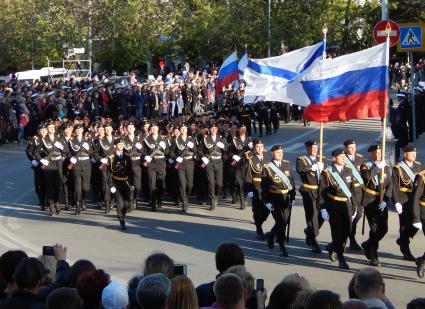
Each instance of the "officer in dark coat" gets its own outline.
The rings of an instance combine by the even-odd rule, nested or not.
[[[294,179],[292,175],[291,165],[288,160],[283,160],[283,147],[279,145],[274,145],[271,150],[272,154],[272,159],[269,163],[265,164],[262,173],[262,178],[261,182],[262,190],[262,197],[266,207],[270,210],[275,222],[272,230],[265,235],[269,248],[273,250],[274,244],[274,238],[276,238],[280,248],[280,255],[287,258],[288,254],[284,244],[286,239],[286,230],[290,217],[290,208],[291,208],[296,195]]]
[[[75,200],[75,188],[73,170],[68,168],[69,164],[70,166],[69,156],[67,156],[62,163],[62,191],[63,193],[65,210],[69,210],[69,208],[76,205]],[[62,136],[62,143],[65,148],[64,152],[69,155],[69,142],[73,137],[73,133],[74,129],[72,123],[68,123],[62,126],[63,131]]]
[[[351,232],[352,210],[352,200],[354,188],[353,180],[353,176],[351,168],[347,167],[344,162],[345,156],[344,149],[337,149],[332,152],[334,163],[327,168],[321,173],[319,185],[319,206],[321,210],[321,214],[324,220],[329,221],[331,229],[332,243],[327,246],[331,261],[334,261],[333,252],[336,252],[339,262],[339,268],[344,269],[349,269],[344,256],[345,244]]]
[[[404,147],[404,159],[395,165],[393,169],[393,189],[392,191],[394,204],[399,217],[400,224],[399,229],[400,236],[396,241],[400,248],[404,260],[415,261],[415,258],[412,254],[409,247],[410,239],[414,237],[418,230],[418,229],[413,226],[413,186],[416,174],[422,170],[421,162],[416,161],[416,147],[410,143]]]
[[[326,158],[322,156],[322,162],[318,153],[318,142],[314,140],[305,141],[307,155],[298,157],[296,163],[296,169],[301,179],[301,185],[299,190],[302,196],[305,213],[305,216],[307,227],[304,231],[306,235],[306,244],[312,247],[312,251],[319,254],[321,251],[316,239],[319,234],[319,230],[323,223],[323,219],[320,213],[320,209],[318,206],[318,186],[320,175],[325,166]]]
[[[363,215],[363,208],[361,203],[363,192],[363,180],[360,173],[360,166],[364,163],[364,159],[362,155],[356,152],[356,141],[353,139],[348,139],[344,142],[345,150],[344,148],[345,156],[344,161],[348,167],[352,170],[353,176],[353,186],[352,207],[352,211],[355,216],[352,222],[352,227],[349,239],[350,239],[350,246],[349,246],[351,250],[361,251],[362,249],[357,242],[355,238],[357,228],[357,224],[361,219]]]
[[[412,204],[413,208],[413,217],[412,221],[413,223],[413,227],[417,229],[422,230],[425,235],[425,174],[425,170],[418,173],[415,178],[413,192],[413,200]],[[425,251],[424,254],[416,260],[417,270],[417,275],[421,278],[423,278],[425,274]]]
[[[391,172],[385,161],[382,161],[381,150],[380,145],[373,145],[368,148],[370,159],[361,165],[361,173],[365,186],[362,204],[364,208],[365,215],[368,221],[370,230],[369,233],[369,239],[361,244],[365,254],[366,258],[370,260],[370,266],[378,266],[380,265],[377,252],[379,247],[379,242],[386,234],[388,230],[388,208],[387,206],[392,196],[392,189]],[[381,184],[382,169],[384,169],[384,182]],[[381,192],[384,193],[382,197],[380,196]]]

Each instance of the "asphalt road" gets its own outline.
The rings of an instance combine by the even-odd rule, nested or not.
[[[347,251],[347,261],[352,268],[348,271],[339,271],[336,264],[329,261],[325,252],[319,255],[311,253],[305,244],[303,230],[305,226],[304,213],[299,195],[292,215],[291,238],[288,246],[289,258],[279,257],[277,248],[271,252],[262,241],[257,241],[250,207],[241,211],[237,205],[231,205],[228,200],[220,202],[216,211],[212,212],[192,199],[192,204],[189,213],[183,214],[171,204],[167,204],[159,212],[153,213],[144,208],[131,213],[127,219],[127,231],[120,232],[115,214],[107,215],[89,206],[88,210],[77,217],[68,212],[52,218],[40,212],[33,189],[32,171],[23,151],[23,145],[0,145],[0,252],[19,247],[34,256],[40,255],[42,246],[59,242],[69,247],[69,261],[87,258],[119,280],[126,281],[134,274],[142,271],[143,261],[148,254],[154,251],[163,251],[172,257],[176,262],[188,264],[188,275],[196,285],[214,280],[216,274],[214,258],[215,249],[222,241],[232,241],[240,245],[245,251],[248,269],[257,278],[263,278],[270,295],[273,288],[287,273],[296,272],[307,277],[313,287],[317,289],[328,289],[338,292],[344,300],[348,298],[347,285],[354,272],[369,265],[363,254]],[[381,244],[380,251],[381,271],[385,278],[387,295],[397,307],[405,307],[409,300],[422,296],[425,280],[417,279],[414,263],[402,261],[395,241],[398,236],[398,220],[396,212],[391,212],[389,218],[389,231]],[[379,136],[380,122],[373,120],[329,124],[325,126],[324,139],[324,151],[327,156],[349,136],[358,140],[360,152],[365,153],[367,146]],[[293,123],[283,125],[277,134],[263,138],[268,148],[277,143],[283,144],[286,150],[285,156],[294,166],[296,157],[304,153],[304,141],[311,138],[319,139],[319,127],[316,123],[308,127]],[[423,233],[418,233],[411,245],[413,255],[422,255],[425,247]],[[329,225],[325,223],[318,238],[322,247],[330,240]],[[418,160],[425,160],[425,142],[423,137],[418,144]],[[271,228],[274,220],[270,217],[265,225],[265,231]],[[366,240],[366,235],[358,235],[358,242]],[[297,176],[297,188],[300,183]]]

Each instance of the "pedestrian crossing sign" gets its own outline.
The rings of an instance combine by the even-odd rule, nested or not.
[[[425,46],[424,42],[425,38],[425,25],[421,23],[408,23],[404,24],[399,24],[400,28],[400,37],[399,41],[397,45],[397,52],[408,52],[421,51],[425,51]]]

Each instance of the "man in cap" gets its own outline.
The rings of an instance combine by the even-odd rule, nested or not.
[[[218,196],[221,194],[223,185],[223,163],[222,156],[227,150],[227,146],[224,139],[221,136],[217,135],[218,129],[217,125],[213,122],[209,125],[210,134],[204,137],[203,142],[200,153],[201,153],[201,159],[203,166],[206,170],[206,174],[208,183],[208,195],[210,202],[210,210],[214,210],[218,204]]]
[[[344,149],[335,149],[332,153],[334,162],[321,173],[319,188],[319,205],[323,219],[330,222],[332,241],[327,247],[331,261],[334,261],[333,252],[336,252],[339,262],[339,268],[344,269],[350,269],[344,258],[345,243],[351,232],[352,210],[352,200],[354,187],[352,169],[346,166],[344,161],[345,157]]]
[[[400,248],[404,260],[415,261],[415,258],[412,254],[409,247],[410,239],[414,237],[418,230],[418,229],[413,226],[413,185],[415,180],[416,174],[422,170],[421,162],[416,161],[416,147],[410,143],[404,147],[404,159],[395,165],[393,169],[393,188],[392,192],[394,204],[399,217],[399,224],[400,222],[399,230],[400,236],[396,241]]]
[[[276,145],[271,148],[272,155],[272,159],[269,163],[264,165],[261,182],[262,190],[262,198],[266,207],[270,210],[275,222],[272,230],[265,235],[269,248],[273,249],[275,236],[280,247],[281,256],[286,257],[289,255],[284,244],[287,236],[286,231],[287,226],[290,219],[290,208],[291,208],[296,195],[294,179],[292,175],[291,166],[288,160],[283,160],[283,147],[280,145]]]
[[[247,151],[245,155],[247,160],[247,167],[245,187],[247,192],[247,197],[252,199],[252,207],[254,223],[256,227],[256,232],[258,240],[264,240],[265,238],[262,225],[267,219],[270,212],[267,207],[266,208],[261,198],[262,189],[261,185],[262,179],[261,180],[264,164],[268,163],[268,159],[264,150],[264,142],[260,139],[255,139],[253,143],[253,151]]]
[[[350,249],[358,251],[362,249],[357,242],[355,238],[356,232],[357,223],[361,220],[363,213],[363,208],[361,202],[363,191],[363,180],[360,174],[360,166],[364,163],[364,159],[362,155],[357,153],[356,150],[357,142],[353,139],[348,139],[344,142],[345,150],[344,148],[345,156],[344,161],[347,166],[352,170],[353,176],[353,186],[354,186],[352,199],[352,212],[355,216],[352,222],[352,226],[350,236]]]
[[[362,204],[370,228],[369,235],[369,239],[361,244],[365,255],[370,261],[370,266],[380,266],[377,251],[379,246],[379,242],[386,234],[388,230],[388,210],[387,205],[392,196],[392,188],[391,173],[389,168],[386,163],[382,158],[381,147],[376,144],[368,148],[370,159],[361,165],[361,173],[365,186]]]
[[[413,192],[413,196],[412,209],[413,215],[412,217],[413,227],[417,229],[421,229],[425,235],[425,170],[420,171],[422,172],[417,173],[414,183]],[[425,274],[425,251],[424,254],[416,260],[417,269],[417,273],[418,277],[423,278]]]
[[[124,151],[124,142],[122,138],[117,138],[114,142],[114,146],[115,150],[113,154],[108,157],[109,175],[109,183],[110,191],[115,197],[117,214],[122,230],[126,230],[125,221],[125,216],[130,206],[130,201],[132,193],[134,189],[134,179],[131,159]]]
[[[307,228],[303,230],[306,235],[306,241],[307,245],[311,246],[314,253],[320,253],[321,251],[316,239],[319,234],[319,230],[323,223],[323,219],[320,213],[320,209],[318,206],[318,185],[320,177],[320,173],[324,170],[326,159],[323,155],[322,159],[318,154],[318,142],[315,140],[309,140],[305,142],[307,154],[303,156],[298,157],[296,163],[296,169],[301,179],[302,184],[299,190],[302,196],[305,213]]]

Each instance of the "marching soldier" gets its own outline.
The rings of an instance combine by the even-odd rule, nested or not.
[[[109,176],[110,174],[109,182],[110,192],[115,196],[117,215],[122,230],[126,230],[125,221],[125,216],[130,206],[131,196],[134,189],[133,181],[132,164],[131,158],[123,152],[124,146],[124,142],[122,138],[117,138],[114,142],[114,146],[115,150],[113,154],[108,156],[108,164],[110,171]]]
[[[92,165],[92,171],[91,175],[93,191],[94,198],[97,203],[97,208],[100,209],[102,208],[102,202],[104,199],[102,195],[103,181],[102,183],[103,172],[99,168],[101,164],[100,161],[97,161],[100,145],[100,140],[104,138],[105,134],[105,130],[102,124],[98,124],[96,129],[97,135],[92,137],[92,144],[94,155],[91,159]]]
[[[162,195],[164,191],[164,186],[166,174],[166,164],[165,157],[168,153],[167,141],[159,135],[159,128],[157,123],[153,121],[150,126],[151,134],[144,139],[144,165],[147,169],[149,181],[149,186],[150,206],[152,211],[156,211],[157,207],[162,207]]]
[[[352,170],[353,177],[352,179],[354,188],[352,192],[353,195],[351,200],[352,202],[352,212],[355,216],[352,222],[352,226],[351,231],[349,238],[350,240],[350,244],[349,248],[357,251],[361,251],[362,249],[357,242],[355,238],[358,223],[361,219],[363,215],[363,208],[361,204],[362,197],[363,193],[363,180],[360,174],[360,167],[363,163],[364,159],[362,155],[356,152],[356,141],[353,139],[349,139],[344,142],[345,150],[344,148],[345,156],[344,161],[347,166]]]
[[[296,195],[294,179],[292,176],[290,161],[283,160],[283,147],[279,145],[274,145],[271,150],[272,154],[272,159],[269,163],[265,164],[262,173],[262,178],[261,182],[262,190],[262,197],[266,207],[270,210],[275,222],[275,223],[271,231],[265,234],[267,244],[270,249],[274,249],[274,238],[276,238],[280,248],[280,255],[287,258],[288,254],[284,243],[287,236],[286,231],[290,218],[291,208]]]
[[[252,207],[254,223],[256,227],[256,232],[258,240],[264,240],[265,236],[261,225],[267,220],[270,212],[263,202],[261,198],[262,189],[261,184],[262,171],[264,166],[268,161],[262,140],[258,139],[254,139],[253,146],[254,150],[246,152],[247,167],[246,170],[246,181],[245,185],[247,192],[247,197],[252,199]]]
[[[301,179],[302,184],[299,190],[302,196],[305,213],[305,216],[307,227],[304,231],[306,235],[306,241],[307,245],[311,246],[314,253],[320,253],[321,251],[316,239],[319,234],[319,230],[323,223],[323,219],[320,213],[320,209],[318,206],[318,185],[321,173],[325,166],[323,162],[321,162],[318,153],[318,143],[314,140],[305,141],[305,145],[307,153],[305,156],[298,157],[296,163],[296,169]],[[322,156],[322,160],[326,161],[326,158]]]
[[[412,254],[409,247],[410,239],[414,237],[418,230],[418,229],[413,226],[412,218],[413,220],[413,186],[416,174],[422,170],[421,164],[416,159],[416,150],[415,146],[409,144],[404,147],[404,160],[400,161],[393,169],[393,189],[392,191],[394,204],[399,217],[399,221],[400,225],[399,230],[400,236],[396,241],[400,248],[404,260],[415,261],[415,258]]]
[[[422,230],[425,235],[425,189],[424,191],[425,185],[425,169],[416,175],[414,183],[413,194],[413,220],[413,228]],[[418,277],[423,278],[425,274],[425,251],[424,254],[416,260],[417,269],[417,273]]]
[[[174,168],[178,170],[179,188],[179,199],[182,204],[182,211],[185,212],[188,210],[188,196],[192,190],[193,185],[194,167],[194,157],[197,152],[197,147],[195,139],[187,135],[188,130],[187,126],[184,122],[180,127],[180,136],[174,139],[170,151],[172,155],[176,162]]]
[[[222,155],[227,151],[227,147],[225,144],[225,140],[217,134],[218,128],[214,122],[210,124],[210,134],[204,137],[203,147],[201,151],[202,157],[201,159],[202,163],[202,167],[206,168],[206,173],[208,184],[208,195],[210,203],[210,210],[214,210],[218,204],[218,196],[221,194],[223,186],[223,164]]]
[[[321,214],[324,220],[329,221],[331,229],[332,243],[327,246],[329,254],[330,260],[334,261],[333,251],[337,254],[340,269],[350,269],[345,260],[344,253],[346,242],[351,232],[352,210],[352,200],[354,187],[352,170],[345,165],[345,154],[343,149],[337,149],[332,152],[334,163],[325,169],[321,174],[319,186],[319,206],[321,210]]]
[[[379,247],[379,242],[386,234],[388,230],[388,212],[387,205],[392,196],[392,185],[390,169],[382,159],[381,149],[379,145],[373,145],[368,148],[370,159],[361,166],[361,173],[365,186],[362,203],[366,217],[368,221],[370,230],[369,233],[369,239],[361,244],[366,258],[370,260],[370,266],[378,266],[380,265],[377,251]],[[384,181],[381,185],[381,180],[382,170],[384,170]]]
[[[114,139],[113,134],[112,127],[110,123],[106,123],[104,126],[105,135],[103,138],[99,138],[97,146],[96,160],[99,164],[98,168],[102,175],[101,179],[102,183],[100,198],[100,203],[105,205],[105,214],[109,214],[111,207],[111,199],[109,187],[108,157],[113,153],[114,149],[113,145]]]
[[[74,190],[75,188],[73,172],[72,170],[68,169],[70,162],[67,156],[62,163],[62,186],[64,198],[64,204],[65,210],[69,210],[69,208],[75,205],[75,197]],[[74,129],[72,123],[68,123],[64,125],[63,130],[62,143],[65,148],[64,152],[68,154],[69,152],[69,142],[72,138],[73,133]]]
[[[128,122],[125,126],[127,134],[123,139],[124,145],[124,151],[130,158],[132,162],[132,172],[134,179],[134,186],[135,188],[132,193],[130,206],[129,211],[137,208],[137,198],[141,191],[142,181],[141,156],[142,156],[143,148],[142,142],[139,137],[135,135],[135,127],[133,122]]]

